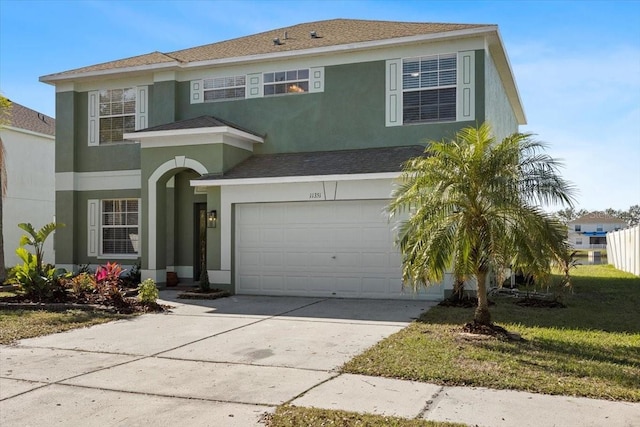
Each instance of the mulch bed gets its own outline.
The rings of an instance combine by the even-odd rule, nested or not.
[[[484,336],[491,336],[497,338],[501,340],[510,341],[523,341],[522,337],[519,334],[511,333],[504,328],[500,326],[493,324],[488,325],[479,323],[474,320],[465,324],[462,328],[463,333]]]
[[[448,307],[469,308],[473,308],[478,306],[478,301],[476,297],[463,297],[461,298],[448,298],[442,301],[438,304],[439,306]],[[489,300],[488,303],[489,306],[495,305],[495,302]]]
[[[197,289],[192,290],[183,292],[177,295],[177,298],[182,299],[203,299],[210,300],[217,299],[230,296],[231,294],[230,292],[218,289],[213,289],[208,291],[204,291]]]
[[[121,301],[106,301],[91,297],[81,300],[65,300],[58,298],[48,301],[34,301],[22,295],[17,295],[13,296],[0,298],[0,309],[38,310],[64,311],[73,309],[80,310],[98,310],[122,314],[145,313],[159,313],[167,311],[171,306],[155,303],[143,303],[134,297],[126,297]]]
[[[556,300],[536,298],[529,297],[527,298],[520,299],[514,302],[514,304],[524,307],[545,308],[566,308],[566,305]]]

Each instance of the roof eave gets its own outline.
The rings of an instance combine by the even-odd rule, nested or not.
[[[59,74],[59,73],[42,76],[39,79],[40,82],[46,83],[54,85],[58,83],[69,81],[75,81],[83,79],[91,79],[97,77],[130,74],[141,74],[157,70],[180,69],[180,61],[173,61],[171,62],[165,62],[132,67],[127,67],[85,72],[66,74]]]
[[[312,56],[388,47],[422,42],[480,36],[497,31],[497,25],[487,25],[481,27],[395,38],[343,44],[307,49],[293,50],[289,51],[233,57],[183,63],[178,61],[166,62],[141,66],[117,68],[95,71],[75,73],[53,74],[41,76],[38,81],[54,85],[59,82],[72,81],[106,76],[143,73],[174,68],[175,70],[200,68],[221,65],[237,64],[273,60],[286,59],[291,57]]]
[[[257,143],[264,143],[264,138],[229,126],[216,126],[214,127],[205,127],[199,128],[181,129],[154,131],[141,131],[123,134],[125,139],[140,141],[163,138],[174,138],[179,136],[198,135],[208,135],[225,134],[239,138],[248,142]]]

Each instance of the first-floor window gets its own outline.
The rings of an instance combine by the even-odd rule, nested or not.
[[[101,253],[104,255],[135,255],[139,253],[138,241],[139,231],[139,203],[138,199],[118,199],[114,200],[101,200]]]
[[[577,246],[578,245],[582,245],[582,239],[580,238],[576,238],[575,242]]]

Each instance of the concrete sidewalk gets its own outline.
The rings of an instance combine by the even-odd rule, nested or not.
[[[1,426],[170,426],[260,426],[262,416],[284,403],[423,419],[458,422],[482,426],[640,426],[640,404],[473,388],[445,387],[422,383],[337,373],[340,366],[381,339],[400,330],[433,304],[420,301],[382,301],[311,298],[235,297],[211,301],[175,300],[175,293],[163,291],[162,298],[174,307],[169,315],[149,315],[22,341],[14,346],[0,346],[0,422]]]

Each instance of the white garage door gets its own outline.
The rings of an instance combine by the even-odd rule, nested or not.
[[[387,201],[380,200],[242,204],[236,206],[236,258],[236,292],[243,294],[316,296],[352,298],[403,298],[442,299],[442,287],[433,287],[416,296],[411,290],[402,291],[401,272],[401,257],[394,245],[392,227],[388,222],[384,212]]]

